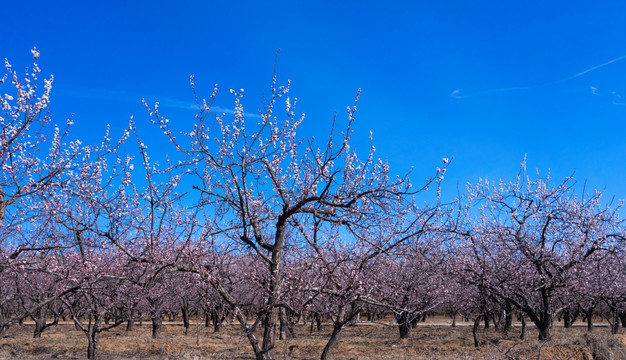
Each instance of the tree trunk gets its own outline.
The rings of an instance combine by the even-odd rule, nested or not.
[[[87,354],[87,359],[91,360],[95,359],[96,343],[89,337],[88,347]]]
[[[185,336],[188,336],[190,324],[189,319],[190,315],[188,310],[186,307],[182,307],[181,309],[182,313],[183,323],[185,330]]]
[[[33,338],[40,338],[44,328],[45,322],[43,324],[41,321],[37,320],[35,320],[35,327],[33,335]]]
[[[494,326],[494,330],[497,332],[500,332],[501,330],[503,319],[503,318],[502,314],[493,313],[492,317]]]
[[[487,312],[484,316],[484,329],[489,329],[490,327],[490,317],[488,313]]]
[[[322,324],[322,319],[321,314],[317,313],[315,315],[316,327],[318,332],[322,331],[321,330]]]
[[[222,325],[223,318],[221,317],[220,316],[216,310],[213,310],[211,315],[213,320],[214,328],[214,332],[220,332]]]
[[[321,355],[321,360],[327,360],[332,358],[331,353],[334,348],[338,342],[340,333],[344,326],[351,321],[360,314],[361,310],[360,308],[355,308],[355,304],[352,302],[350,314],[349,312],[348,314],[343,306],[340,309],[336,319],[333,326],[333,331]]]
[[[272,306],[267,312],[263,320],[263,326],[264,330],[263,335],[263,341],[262,350],[266,351],[265,356],[261,359],[271,359],[269,352],[274,346],[276,334],[276,325],[278,321],[278,309]]]
[[[406,311],[402,311],[400,314],[396,314],[395,317],[398,327],[401,340],[402,339],[406,339],[409,337],[410,329],[410,320],[409,315]]]
[[[472,333],[474,342],[474,346],[475,348],[479,348],[480,345],[478,337],[478,330],[480,326],[480,322],[481,318],[479,315],[475,320],[473,326]]]
[[[87,359],[91,360],[95,359],[95,356],[98,342],[99,338],[99,326],[94,325],[94,329],[92,331],[88,336],[89,340],[88,342]]]
[[[336,345],[339,339],[339,335],[341,331],[343,325],[338,322],[335,322],[331,336],[328,341],[321,355],[321,360],[328,360],[332,358],[331,356],[331,352]]]
[[[280,329],[279,330],[279,340],[283,340],[287,338],[287,334],[286,334],[288,326],[287,319],[286,309],[282,307],[279,310]]]
[[[136,312],[135,310],[131,310],[127,321],[126,331],[129,332],[133,331],[135,326],[135,318]]]
[[[151,318],[152,324],[152,338],[160,338],[161,334],[162,326],[162,320],[161,316],[157,315]]]
[[[613,306],[615,307],[612,306],[612,322],[610,322],[611,328],[611,332],[613,335],[617,334],[619,330],[620,324],[618,313],[617,305]]]
[[[90,324],[85,333],[87,334],[88,340],[87,359],[91,360],[95,359],[96,350],[99,339],[99,335],[101,330],[102,316],[100,313],[95,313],[93,317],[93,324],[91,324],[91,314],[90,317]]]
[[[526,327],[526,321],[525,316],[523,313],[521,316],[521,328],[520,339],[523,340],[525,339]]]
[[[538,336],[538,340],[543,341],[547,341],[551,339],[551,333],[552,323],[553,319],[551,314],[549,308],[544,308],[538,319],[536,316],[531,316],[531,318],[537,327],[539,332]]]
[[[538,336],[538,340],[542,341],[546,341],[551,339],[551,330],[553,322],[553,314],[549,305],[548,301],[544,301],[544,306],[538,314],[535,310],[528,306],[523,309],[525,313],[529,316],[537,328],[539,332]]]
[[[275,345],[276,331],[276,327],[279,317],[279,310],[276,305],[280,298],[281,292],[282,277],[281,272],[285,232],[287,225],[288,214],[283,213],[279,218],[276,224],[276,230],[274,238],[274,242],[271,253],[271,261],[269,264],[269,275],[268,294],[265,305],[267,308],[263,320],[263,334],[262,349],[261,354],[257,353],[257,360],[268,360],[272,359],[272,350]]]
[[[538,339],[541,341],[546,341],[551,339],[551,337],[550,326],[547,324],[540,324],[542,325],[538,326],[539,334]]]
[[[513,307],[509,300],[505,302],[505,307],[503,311],[504,320],[503,329],[502,329],[504,334],[508,334],[512,327],[513,313]]]
[[[593,319],[594,307],[590,307],[592,308],[589,308],[585,315],[586,315],[587,319],[587,328],[588,332],[592,332],[593,330]]]
[[[503,329],[503,331],[506,335],[511,330],[512,326],[512,312],[508,311],[505,315]]]
[[[566,307],[563,311],[563,316],[564,328],[571,328],[572,326],[572,318],[571,309],[568,307]]]

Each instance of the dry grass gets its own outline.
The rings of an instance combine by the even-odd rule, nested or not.
[[[470,327],[462,325],[453,329],[436,320],[422,325],[412,330],[410,339],[400,340],[395,328],[381,324],[352,326],[345,329],[339,344],[333,353],[336,359],[430,359],[439,360],[468,359],[568,360],[573,359],[626,360],[626,334],[610,335],[607,328],[598,328],[591,336],[584,327],[576,327],[572,329],[554,328],[552,342],[541,343],[536,340],[537,332],[530,326],[525,341],[518,340],[519,328],[515,326],[508,336],[489,330],[480,329],[482,347],[475,350]],[[150,323],[146,323],[132,332],[126,333],[123,326],[102,334],[98,350],[99,359],[253,359],[250,346],[246,338],[241,336],[237,325],[226,326],[219,334],[201,326],[192,326],[189,336],[184,336],[183,326],[174,324],[164,325],[161,339],[152,339]],[[74,329],[74,325],[64,324],[49,329],[38,339],[32,339],[33,325],[11,328],[8,336],[0,341],[0,359],[81,359],[86,357],[87,340],[83,333]],[[297,326],[295,338],[279,341],[274,353],[277,359],[315,359],[319,357],[331,330],[330,326],[325,326],[320,333],[309,333],[309,326]]]

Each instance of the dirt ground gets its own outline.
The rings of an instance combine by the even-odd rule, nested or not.
[[[481,349],[474,349],[471,329],[466,322],[454,328],[450,327],[448,319],[432,319],[411,330],[410,339],[401,340],[395,327],[383,324],[362,323],[344,329],[340,342],[333,353],[335,359],[432,359],[436,360],[467,359],[569,360],[574,359],[586,360],[601,359],[626,360],[626,336],[623,329],[619,335],[610,335],[608,327],[597,327],[591,335],[581,324],[569,330],[558,326],[553,329],[553,340],[543,343],[536,341],[537,333],[531,325],[528,329],[526,340],[519,340],[519,326],[515,326],[507,336],[496,332],[492,329],[480,329]],[[241,336],[238,325],[227,325],[218,334],[201,325],[192,325],[189,336],[185,336],[182,324],[165,322],[161,339],[151,339],[151,323],[145,322],[130,332],[126,332],[123,325],[102,334],[98,349],[97,359],[253,359],[252,350],[246,338]],[[7,336],[0,340],[0,359],[86,359],[87,338],[70,323],[48,328],[39,339],[32,339],[33,324],[27,324],[11,328]],[[274,354],[277,359],[318,359],[331,331],[331,327],[328,323],[321,331],[311,333],[308,325],[296,326],[296,337],[278,341]]]

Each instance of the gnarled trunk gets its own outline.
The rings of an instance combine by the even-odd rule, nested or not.
[[[406,339],[409,337],[411,322],[411,318],[409,313],[405,311],[400,312],[400,313],[395,315],[395,318],[398,325],[399,333],[401,339]]]
[[[337,318],[334,322],[333,327],[333,331],[325,347],[324,348],[320,358],[322,360],[328,360],[332,358],[331,352],[335,347],[339,340],[339,336],[345,324],[349,322],[360,313],[361,309],[355,309],[353,303],[350,313],[347,313],[345,307],[341,307],[337,316]]]
[[[553,315],[548,297],[545,295],[543,307],[537,312],[533,309],[527,305],[523,310],[529,316],[539,331],[538,340],[542,341],[546,341],[551,339],[551,330],[553,322]]]
[[[152,324],[152,338],[160,338],[161,334],[162,326],[162,319],[160,315],[156,315],[151,318]]]
[[[286,310],[283,306],[279,310],[279,318],[280,322],[279,337],[280,340],[283,340],[287,338],[287,330],[289,326],[287,317]]]
[[[58,324],[58,316],[55,316],[55,317],[52,323],[46,323],[46,319],[44,317],[43,319],[39,318],[40,319],[35,320],[35,328],[33,336],[33,338],[40,338],[44,330],[50,327]]]
[[[95,359],[95,356],[98,342],[99,338],[99,332],[93,331],[88,335],[88,343],[87,358],[90,360]]]
[[[336,323],[335,322],[333,329],[333,331],[321,355],[321,360],[326,360],[331,359],[331,351],[333,350],[337,343],[339,339],[339,335],[341,331],[342,327],[343,326]]]

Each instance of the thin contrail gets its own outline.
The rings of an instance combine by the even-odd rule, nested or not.
[[[570,80],[578,77],[590,72],[618,61],[622,60],[626,58],[626,54],[617,58],[613,59],[601,64],[594,66],[576,74],[572,76],[562,79],[557,82],[560,82]]]
[[[568,81],[579,77],[593,71],[616,62],[626,59],[626,54],[598,65],[591,67],[573,75],[560,79],[545,83],[533,85],[517,87],[499,88],[486,90],[468,94],[464,95],[461,89],[457,89],[452,92],[450,96],[458,99],[483,95],[492,93],[501,92],[524,90],[533,89],[551,85]]]

